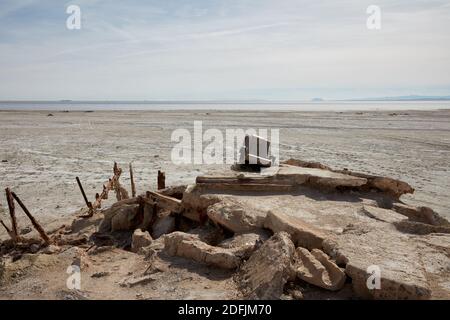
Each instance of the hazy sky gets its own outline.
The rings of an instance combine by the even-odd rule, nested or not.
[[[57,0],[0,0],[0,99],[91,99],[131,100],[154,99],[272,99],[276,100],[309,99],[316,97],[332,99],[418,94],[429,95],[450,95],[450,1],[430,0],[371,1],[361,0],[322,1],[318,0],[174,0],[147,1],[77,0],[68,2]],[[71,3],[81,7],[81,30],[67,30],[66,25],[66,9]],[[367,7],[373,4],[380,6],[382,14],[381,30],[367,30]]]

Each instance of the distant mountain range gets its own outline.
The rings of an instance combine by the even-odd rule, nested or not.
[[[373,98],[351,99],[345,101],[450,101],[450,96],[431,96],[413,95],[410,95],[406,96],[384,97]]]
[[[434,96],[412,95],[406,96],[381,97],[365,98],[339,99],[327,99],[316,97],[310,100],[272,100],[254,99],[242,100],[238,99],[222,100],[72,100],[68,99],[58,100],[0,100],[0,103],[17,103],[28,104],[41,103],[58,104],[65,103],[69,105],[72,104],[150,104],[289,104],[315,102],[319,103],[324,102],[343,101],[341,102],[358,101],[450,101],[450,95],[446,96]]]

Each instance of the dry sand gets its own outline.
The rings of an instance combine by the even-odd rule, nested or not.
[[[58,217],[67,216],[84,205],[74,177],[79,176],[91,200],[111,174],[113,161],[117,161],[124,169],[133,161],[138,192],[156,188],[156,173],[159,168],[166,172],[167,185],[193,183],[196,176],[202,173],[223,170],[222,166],[203,166],[199,165],[177,166],[171,162],[171,150],[175,143],[170,140],[172,131],[178,128],[186,128],[192,132],[194,119],[203,121],[204,130],[208,128],[280,128],[280,159],[295,158],[323,163],[335,168],[350,168],[357,171],[388,176],[406,181],[416,189],[415,194],[401,197],[407,203],[429,206],[445,217],[450,218],[450,110],[418,111],[315,112],[225,111],[124,111],[66,112],[50,111],[55,116],[47,116],[49,112],[41,111],[0,111],[0,159],[8,162],[0,162],[0,188],[11,187],[21,198],[38,219],[47,223]],[[7,220],[6,202],[2,191],[0,198],[0,217]],[[129,175],[126,169],[120,181],[128,187]]]

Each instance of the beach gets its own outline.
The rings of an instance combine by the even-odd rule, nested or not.
[[[336,169],[350,168],[354,171],[387,176],[405,181],[415,188],[414,194],[402,196],[402,201],[412,205],[429,206],[445,218],[450,218],[450,200],[448,196],[450,185],[450,110],[419,111],[415,110],[385,111],[308,112],[304,111],[236,111],[197,110],[143,111],[74,111],[66,112],[54,111],[0,111],[0,185],[2,189],[9,187],[20,196],[31,212],[43,223],[48,223],[71,214],[85,205],[75,179],[79,177],[90,200],[94,200],[95,193],[102,191],[102,186],[112,174],[112,167],[115,160],[124,170],[121,179],[123,185],[130,191],[128,164],[132,161],[138,193],[156,189],[157,170],[166,172],[166,185],[193,184],[197,175],[222,170],[230,165],[176,165],[171,160],[171,152],[176,142],[170,141],[173,130],[183,128],[193,132],[194,121],[202,121],[203,129],[214,128],[224,131],[229,128],[279,129],[280,160],[292,158],[320,162]],[[6,199],[2,191],[0,215],[3,220],[8,220]],[[114,199],[108,199],[104,206],[113,203]]]

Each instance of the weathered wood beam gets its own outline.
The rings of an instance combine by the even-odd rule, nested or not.
[[[205,188],[217,190],[238,191],[257,191],[280,192],[287,192],[292,190],[294,186],[289,184],[280,184],[258,183],[238,183],[240,184],[234,183],[197,183],[196,185],[201,188]]]
[[[157,185],[158,190],[165,189],[165,172],[158,170]]]
[[[133,199],[135,196],[136,198],[136,186],[135,186],[133,170],[132,163],[130,163],[129,166],[130,175],[131,185],[131,189]]]
[[[150,191],[147,191],[147,196],[144,200],[148,203],[153,205],[156,202],[159,208],[161,208],[169,210],[177,213],[181,212],[182,208],[181,204],[181,200],[168,196],[163,195],[159,193]]]
[[[292,185],[288,179],[283,179],[276,177],[271,176],[267,177],[219,177],[221,176],[213,177],[199,176],[195,179],[197,184],[218,184],[223,183],[240,185],[243,184],[262,184],[285,185]]]
[[[6,188],[5,190],[9,211],[11,222],[12,229],[11,231],[13,236],[13,240],[16,241],[18,238],[18,231],[17,222],[15,214],[15,207],[13,198],[11,192],[9,188]]]
[[[46,244],[50,244],[52,242],[51,241],[44,229],[42,227],[32,215],[17,195],[13,192],[11,193],[13,197],[17,202],[27,216],[30,220],[33,226],[38,232],[39,234]]]

